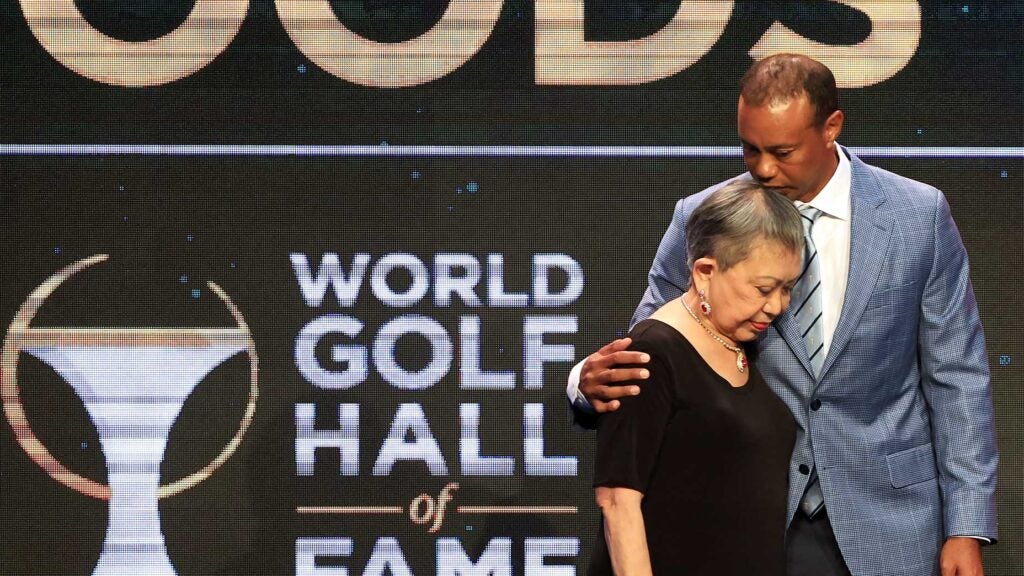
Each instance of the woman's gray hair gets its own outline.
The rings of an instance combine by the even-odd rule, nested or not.
[[[748,257],[755,241],[774,241],[802,256],[804,245],[804,233],[800,213],[792,202],[782,195],[767,189],[753,179],[741,179],[732,181],[709,195],[692,213],[687,224],[687,237],[688,267],[692,270],[695,260],[704,257],[713,257],[724,271]]]

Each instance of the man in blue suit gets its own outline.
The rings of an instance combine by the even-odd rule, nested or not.
[[[998,456],[984,337],[969,277],[967,255],[943,195],[933,187],[867,165],[836,143],[844,122],[833,77],[828,68],[802,55],[780,54],[756,63],[742,79],[738,111],[738,128],[748,172],[738,178],[752,178],[792,199],[805,214],[812,213],[809,244],[816,260],[813,314],[802,316],[795,289],[793,305],[757,343],[758,366],[766,381],[792,411],[800,427],[789,470],[787,560],[790,576],[866,575],[947,576],[982,575],[981,544],[997,539],[995,496]],[[641,393],[641,386],[614,384],[646,377],[643,354],[627,351],[628,338],[607,345],[573,369],[568,392],[579,419],[618,408],[619,398]],[[684,229],[692,210],[719,185],[679,201],[649,274],[649,286],[631,322],[635,324],[689,288]]]

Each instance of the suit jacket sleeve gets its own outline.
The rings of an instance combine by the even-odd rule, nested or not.
[[[980,536],[995,540],[997,536],[995,494],[998,460],[987,356],[983,332],[970,280],[967,254],[944,197],[937,193],[934,226],[934,261],[924,288],[918,338],[923,392],[929,405],[943,502],[945,536]]]

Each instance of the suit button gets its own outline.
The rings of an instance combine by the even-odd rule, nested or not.
[[[819,409],[821,405],[821,401],[818,399],[814,399],[810,404],[810,408],[815,411],[819,410]]]
[[[799,465],[798,469],[801,474],[806,475],[808,474],[810,470],[808,466],[806,464],[802,464],[800,465]]]

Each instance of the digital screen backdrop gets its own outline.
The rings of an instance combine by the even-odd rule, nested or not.
[[[968,250],[988,346],[1001,458],[999,489],[1000,543],[985,549],[987,575],[1024,576],[1024,318],[1020,288],[1024,283],[1024,1],[306,0],[89,1],[1,0],[3,58],[0,217],[3,424],[0,428],[0,574],[203,575],[491,574],[565,576],[584,573],[599,523],[591,486],[594,434],[572,427],[564,394],[571,365],[626,331],[675,201],[744,171],[735,131],[737,81],[755,57],[786,50],[807,53],[830,65],[839,79],[846,125],[840,141],[867,162],[943,189]]]

